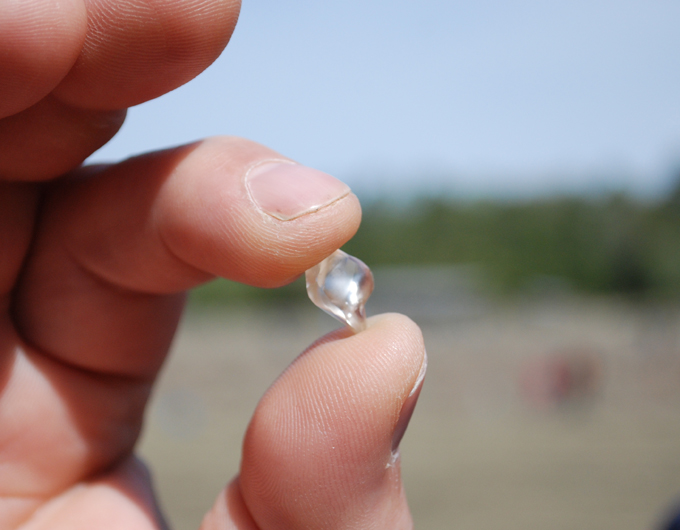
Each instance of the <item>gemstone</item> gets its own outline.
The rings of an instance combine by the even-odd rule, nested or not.
[[[373,290],[374,286],[373,276],[369,268],[360,260],[338,249],[317,265],[306,271],[306,284],[309,297],[315,305],[345,324],[357,332],[361,331],[366,328],[365,305]]]

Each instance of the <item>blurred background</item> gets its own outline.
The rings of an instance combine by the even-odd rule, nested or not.
[[[402,450],[405,482],[418,529],[662,529],[680,502],[680,36],[680,3],[669,0],[476,1],[436,0],[347,0],[343,2],[244,0],[242,15],[228,49],[212,67],[189,84],[157,100],[132,109],[120,134],[90,160],[109,161],[215,134],[233,134],[259,141],[302,163],[328,172],[348,182],[363,202],[363,226],[345,249],[365,261],[375,271],[376,287],[368,312],[397,311],[410,315],[423,329],[432,367]],[[195,528],[224,483],[238,470],[240,440],[259,396],[297,353],[336,324],[307,300],[302,282],[270,292],[218,281],[197,289],[155,395],[140,449],[154,470],[162,503],[177,530]]]

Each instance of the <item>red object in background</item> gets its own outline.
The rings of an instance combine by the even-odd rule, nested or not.
[[[530,407],[539,410],[549,410],[570,402],[587,400],[595,396],[600,385],[601,371],[599,356],[593,352],[582,350],[574,350],[545,355],[540,357],[534,358],[525,363],[521,371],[519,381],[521,396]]]

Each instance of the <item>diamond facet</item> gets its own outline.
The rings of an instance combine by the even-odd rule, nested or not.
[[[373,291],[374,283],[373,276],[369,268],[360,260],[338,249],[327,258],[317,265],[306,272],[306,284],[309,297],[315,305],[358,332],[366,328],[365,304]]]

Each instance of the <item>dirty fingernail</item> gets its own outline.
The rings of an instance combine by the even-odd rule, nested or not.
[[[253,200],[261,210],[277,219],[285,221],[294,219],[306,214],[315,212],[349,194],[351,190],[348,186],[339,180],[323,172],[296,164],[276,161],[263,163],[251,169],[246,176],[246,184]]]

